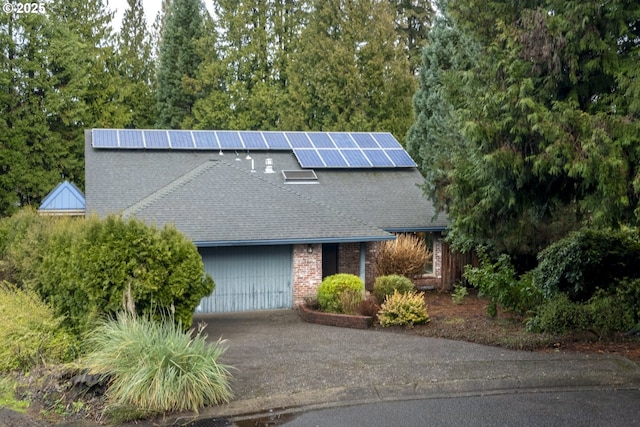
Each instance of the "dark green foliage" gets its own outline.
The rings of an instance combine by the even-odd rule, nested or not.
[[[618,291],[611,293],[600,290],[586,302],[572,302],[566,294],[559,294],[549,300],[538,308],[536,316],[528,321],[527,328],[532,331],[537,332],[563,333],[581,331],[589,331],[595,333],[598,338],[606,338],[618,333],[626,332],[638,323],[637,300],[633,302],[625,298],[624,293]],[[635,293],[639,289],[636,280]]]
[[[534,271],[534,284],[543,291],[546,296],[551,296],[559,292],[566,293],[571,301],[585,301],[592,297],[598,289],[608,289],[624,278],[640,278],[640,269],[637,264],[640,259],[640,240],[637,229],[609,230],[585,229],[574,233],[552,245],[540,253],[538,266]]]
[[[57,315],[66,316],[63,324],[77,333],[82,333],[98,318],[134,306],[137,313],[160,317],[172,313],[176,320],[186,327],[190,325],[193,311],[202,298],[210,294],[215,286],[212,279],[205,274],[201,258],[193,244],[172,227],[157,229],[134,219],[126,220],[113,216],[100,220],[96,218],[73,220],[38,216],[34,212],[21,214],[0,222],[0,235],[4,255],[3,268],[20,286],[34,290],[51,305]],[[12,225],[22,232],[17,233],[6,232]]]
[[[200,0],[174,0],[171,4],[164,22],[159,48],[157,76],[157,107],[158,115],[156,127],[161,128],[180,128],[184,119],[191,114],[191,110],[197,97],[184,87],[183,80],[194,77],[201,60],[196,48],[196,42],[202,35],[205,10]]]
[[[625,1],[508,1],[451,0],[438,8],[452,20],[449,26],[434,26],[433,43],[425,51],[425,68],[421,69],[421,92],[416,95],[416,116],[424,115],[411,150],[428,169],[426,188],[438,205],[445,208],[451,220],[450,240],[464,248],[487,245],[502,253],[533,255],[553,242],[586,224],[617,227],[621,224],[637,225],[640,202],[639,179],[640,127],[637,102],[629,102],[629,94],[638,91],[637,53],[640,46],[640,3]],[[476,47],[478,55],[468,55]],[[465,58],[473,61],[454,62]]]
[[[339,273],[325,278],[317,289],[318,301],[320,307],[323,311],[335,313],[345,313],[345,308],[342,303],[347,299],[353,301],[352,297],[359,296],[358,305],[364,296],[364,285],[361,279],[357,276],[350,274]],[[346,293],[348,296],[346,298],[342,295]]]
[[[542,302],[542,295],[539,289],[533,285],[530,273],[518,277],[508,255],[503,254],[499,256],[496,262],[492,262],[486,254],[480,253],[481,267],[465,266],[464,277],[475,287],[479,290],[479,295],[489,298],[490,303],[487,307],[487,313],[493,317],[497,316],[497,308],[498,304],[503,308],[520,314],[524,314],[533,309]]]
[[[387,296],[392,295],[396,289],[399,293],[403,294],[411,292],[415,290],[415,288],[413,284],[407,277],[399,275],[389,275],[385,276],[378,276],[375,281],[373,293],[380,305],[386,300]]]

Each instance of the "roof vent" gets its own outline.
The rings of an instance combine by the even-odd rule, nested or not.
[[[266,158],[265,161],[265,169],[264,173],[267,174],[271,174],[275,173],[273,169],[273,159],[271,158]]]
[[[314,170],[308,169],[302,170],[283,170],[282,173],[287,184],[318,184],[318,179],[316,174]]]

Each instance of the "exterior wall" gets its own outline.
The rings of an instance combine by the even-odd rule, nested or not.
[[[381,242],[366,242],[365,265],[365,289],[369,291],[373,291],[373,289],[376,277],[375,259],[380,243]]]
[[[321,244],[316,244],[310,245],[302,244],[293,246],[293,307],[301,305],[304,301],[304,297],[311,295],[315,295],[318,287],[322,280],[322,248]],[[310,248],[313,252],[308,252]]]
[[[441,237],[435,239],[433,243],[433,273],[429,274],[425,274],[414,277],[413,281],[415,286],[419,289],[438,288],[438,289],[442,287],[442,273],[443,251],[445,243]]]
[[[359,277],[360,273],[360,269],[359,265],[360,261],[360,243],[343,243],[339,245],[338,254],[338,271],[341,273],[353,274]]]

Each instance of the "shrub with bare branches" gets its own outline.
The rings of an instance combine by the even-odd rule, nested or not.
[[[431,260],[432,254],[430,250],[426,247],[424,240],[417,236],[412,234],[399,234],[395,240],[382,242],[376,255],[376,272],[377,276],[383,276],[397,274],[410,278],[423,272],[427,262]]]

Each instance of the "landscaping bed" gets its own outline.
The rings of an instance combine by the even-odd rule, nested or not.
[[[570,352],[618,354],[640,364],[640,337],[620,334],[607,340],[599,340],[595,334],[587,332],[559,335],[531,333],[525,330],[524,319],[499,310],[496,318],[491,318],[486,311],[488,300],[478,297],[475,289],[471,289],[460,305],[453,304],[450,292],[426,291],[425,296],[430,322],[424,325],[416,325],[411,328],[396,327],[392,328],[382,328],[377,324],[376,328],[402,333],[408,333],[428,337],[435,337],[466,341],[512,349],[545,352]]]

